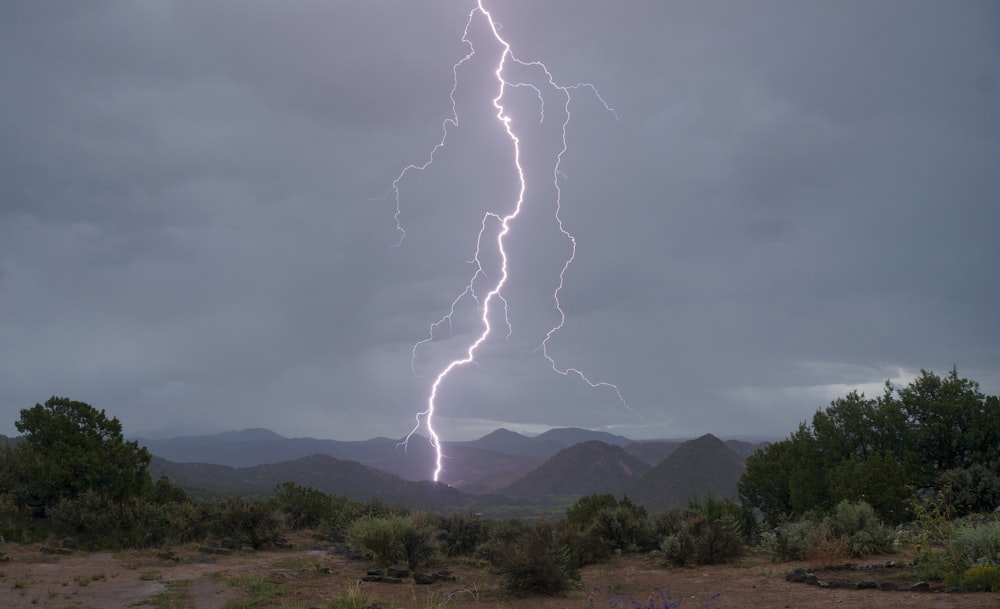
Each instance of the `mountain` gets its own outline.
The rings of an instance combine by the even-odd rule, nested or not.
[[[646,507],[652,514],[671,507],[682,507],[687,505],[690,499],[704,499],[710,495],[722,499],[738,500],[737,483],[745,468],[743,458],[734,452],[723,442],[710,433],[696,439],[683,443],[663,462],[650,470],[640,478],[629,483],[624,492],[635,502]]]
[[[649,465],[625,452],[622,447],[594,440],[576,444],[557,453],[542,465],[507,487],[499,489],[499,493],[515,497],[537,497],[547,495],[585,495],[593,493],[608,493],[617,494],[623,490],[630,481],[638,478],[650,469]]]
[[[732,439],[726,441],[725,444],[732,450],[745,459],[757,450],[767,446],[770,442],[761,442],[755,443]]]
[[[155,456],[148,469],[155,480],[163,474],[174,483],[194,495],[219,494],[268,495],[280,484],[291,482],[327,493],[339,495],[358,501],[379,500],[392,505],[401,505],[429,511],[446,511],[472,508],[475,504],[475,498],[441,483],[407,481],[388,473],[351,461],[339,460],[329,456],[318,454],[286,462],[242,468],[235,468],[223,465],[199,463],[175,463]]]
[[[529,437],[506,429],[500,428],[476,440],[464,442],[453,442],[449,445],[460,445],[473,447],[502,454],[516,456],[548,458],[566,446],[562,443],[538,437]]]
[[[511,483],[545,462],[543,457],[510,455],[456,443],[444,443],[443,448],[443,460],[444,470],[441,475],[441,481],[464,492],[478,495],[492,492]],[[426,442],[413,442],[406,451],[398,450],[384,459],[369,464],[374,467],[407,480],[425,480],[431,477],[435,456],[432,447]]]
[[[368,463],[384,458],[395,450],[400,441],[387,438],[377,438],[361,441],[320,440],[313,438],[287,438],[265,429],[250,429],[204,436],[182,437],[167,439],[148,439],[138,438],[139,443],[147,447],[151,453],[170,461],[181,463],[190,462],[225,465],[236,468],[288,461],[316,454],[323,454],[344,460],[352,460]]]
[[[595,441],[600,441],[610,445],[623,446],[633,442],[627,438],[605,432],[600,432],[577,428],[555,428],[547,431],[535,437],[536,441],[552,442],[563,447],[567,447],[584,442]]]
[[[624,450],[628,453],[647,463],[652,467],[660,464],[682,445],[684,441],[645,441],[641,442],[634,442],[624,446]]]

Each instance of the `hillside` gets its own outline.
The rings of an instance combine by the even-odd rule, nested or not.
[[[500,428],[476,440],[463,442],[448,443],[454,445],[469,446],[502,454],[515,456],[548,458],[566,446],[553,440],[541,439],[541,437],[529,437],[506,429]]]
[[[636,457],[650,465],[652,467],[660,464],[682,445],[684,441],[644,441],[642,442],[635,442],[628,444],[623,447],[626,452]]]
[[[267,495],[282,483],[291,482],[327,493],[339,495],[358,501],[380,500],[388,504],[405,506],[430,511],[450,511],[472,508],[475,503],[474,498],[444,484],[408,481],[353,461],[342,461],[326,455],[313,455],[291,461],[274,464],[266,464],[245,468],[235,468],[223,465],[198,463],[174,463],[158,457],[153,458],[149,470],[154,479],[163,475],[195,496],[211,494]]]
[[[543,463],[545,458],[504,454],[457,443],[448,443],[443,445],[444,467],[440,480],[450,486],[471,494],[489,493],[512,483]],[[432,475],[435,455],[428,442],[412,442],[406,450],[398,449],[384,459],[370,463],[372,467],[395,475],[406,480],[428,480]]]
[[[624,491],[632,500],[644,506],[652,513],[671,507],[683,507],[693,498],[702,499],[711,494],[717,498],[737,500],[737,483],[744,470],[744,459],[713,435],[707,434],[699,438],[686,442],[680,446],[664,461],[627,485]]]
[[[614,446],[596,440],[575,444],[561,451],[537,468],[507,487],[500,489],[499,493],[515,497],[538,497],[548,495],[585,495],[593,493],[609,493],[616,494],[622,491],[629,482],[638,478],[650,469],[649,465],[627,453],[619,446]]]

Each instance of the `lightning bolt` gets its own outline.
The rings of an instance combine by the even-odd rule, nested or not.
[[[540,351],[555,373],[565,376],[576,376],[593,388],[609,389],[615,394],[618,404],[630,410],[618,387],[612,383],[592,380],[580,370],[570,367],[560,367],[550,352],[550,340],[565,326],[566,318],[559,298],[565,284],[565,277],[576,256],[577,244],[575,237],[567,230],[561,217],[562,193],[559,182],[563,156],[568,149],[567,134],[571,117],[570,108],[573,92],[580,89],[588,89],[617,120],[617,114],[591,83],[560,85],[546,66],[541,61],[524,61],[516,57],[511,46],[500,33],[501,27],[484,5],[483,0],[479,0],[469,13],[461,41],[468,50],[464,57],[452,66],[453,82],[450,93],[451,115],[443,120],[440,139],[431,150],[425,162],[407,165],[395,178],[384,198],[392,197],[395,203],[394,217],[399,240],[393,247],[401,246],[407,234],[401,223],[401,185],[408,174],[425,170],[434,162],[437,154],[446,144],[450,130],[460,125],[455,96],[458,89],[460,68],[474,57],[476,50],[470,37],[470,29],[478,16],[482,18],[501,50],[494,72],[498,90],[492,102],[498,120],[511,144],[518,187],[512,210],[505,215],[488,211],[482,218],[471,263],[475,270],[463,289],[452,301],[447,313],[430,325],[427,337],[414,345],[411,354],[411,368],[416,375],[415,363],[420,348],[433,340],[441,327],[447,325],[450,331],[457,305],[466,298],[474,299],[481,313],[481,332],[466,348],[463,356],[451,361],[434,377],[425,409],[416,414],[416,424],[403,441],[404,446],[421,427],[426,428],[430,442],[435,451],[435,467],[432,479],[437,482],[443,469],[443,454],[440,438],[433,425],[439,391],[451,373],[459,368],[475,362],[476,352],[492,333],[491,314],[494,304],[502,307],[508,337],[513,333],[503,292],[508,280],[508,255],[504,242],[524,204],[527,181],[521,159],[521,141],[514,129],[502,101],[508,88],[530,88],[537,94],[539,102],[539,122],[545,121],[545,108],[542,90],[535,84],[509,79],[506,75],[510,64],[543,73],[544,86],[562,95],[564,116],[561,126],[561,146],[555,156],[552,178],[555,189],[555,217],[560,233],[570,244],[570,254],[565,260],[559,273],[558,284],[552,295],[559,322],[547,331],[543,340],[533,351]],[[476,285],[487,276],[479,257],[491,228],[496,227],[495,247],[500,260],[500,274],[486,294],[477,294]]]

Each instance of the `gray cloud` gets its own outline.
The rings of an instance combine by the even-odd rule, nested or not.
[[[631,409],[617,405],[614,392],[554,373],[537,348],[559,318],[552,295],[570,244],[556,225],[552,159],[559,149],[560,101],[549,91],[541,124],[536,93],[521,87],[505,99],[524,143],[526,206],[509,233],[508,338],[497,301],[492,320],[499,331],[442,389],[438,417],[446,437],[474,437],[497,425],[534,431],[568,425],[612,429],[639,438],[702,434],[781,437],[833,398],[855,388],[876,392],[887,377],[903,384],[920,368],[959,371],[1000,393],[997,261],[1000,137],[998,8],[988,1],[945,6],[936,2],[830,3],[635,2],[592,4],[519,1],[490,7],[521,60],[544,60],[562,84],[594,83],[618,118],[587,88],[574,89],[568,145],[560,170],[561,218],[579,246],[560,295],[567,322],[548,345],[558,364],[619,385]],[[449,113],[452,65],[467,52],[460,39],[471,3],[92,2],[65,7],[34,3],[0,7],[0,131],[0,161],[7,170],[0,194],[0,431],[12,433],[18,410],[60,393],[106,408],[135,433],[173,433],[265,426],[285,434],[353,438],[407,433],[436,373],[478,334],[476,300],[457,300],[453,323],[436,327],[433,341],[414,349],[467,286],[484,212],[508,213],[518,189],[508,141],[495,120],[491,43],[481,21],[469,29],[478,54],[460,67],[455,101],[460,120],[426,171],[409,171],[400,182],[404,242],[397,248],[393,197],[382,198],[404,166],[425,162]],[[487,279],[497,278],[496,221],[487,221],[481,254]],[[473,286],[480,298],[490,285],[481,277]]]

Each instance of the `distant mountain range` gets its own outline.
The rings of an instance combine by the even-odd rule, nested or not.
[[[207,436],[138,441],[156,455],[150,469],[155,478],[164,475],[195,494],[267,494],[282,482],[292,482],[361,501],[375,499],[432,511],[478,510],[485,506],[517,506],[542,497],[571,497],[597,493],[624,494],[653,512],[709,496],[734,499],[745,457],[761,445],[731,440],[725,443],[710,434],[691,441],[636,442],[611,434],[567,427],[531,437],[501,428],[475,441],[444,443],[445,465],[441,484],[426,482],[434,454],[427,439],[415,435],[407,445],[387,437],[355,442],[285,437],[260,428]]]

